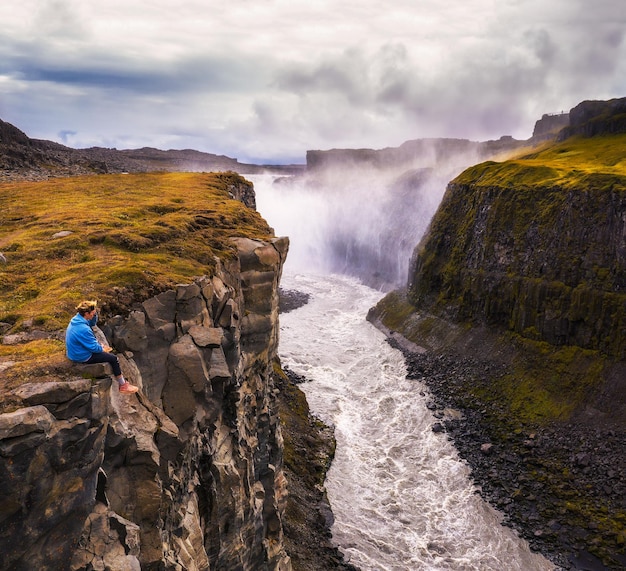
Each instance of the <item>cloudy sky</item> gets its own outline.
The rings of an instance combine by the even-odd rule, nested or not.
[[[303,162],[307,149],[396,147],[406,140],[424,137],[460,137],[483,141],[507,134],[523,140],[531,135],[535,120],[545,113],[567,111],[582,100],[626,97],[626,11],[622,0],[362,0],[2,0],[0,7],[0,117],[33,137],[53,140],[70,146],[189,148],[235,157],[244,162]]]

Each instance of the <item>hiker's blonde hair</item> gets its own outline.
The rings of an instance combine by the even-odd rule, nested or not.
[[[94,310],[97,306],[97,300],[82,300],[78,305],[75,310],[81,315],[83,315]]]

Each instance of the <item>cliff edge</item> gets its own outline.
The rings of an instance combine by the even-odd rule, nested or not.
[[[0,242],[6,261],[0,269],[2,340],[0,347],[0,549],[2,570],[175,569],[290,570],[292,565],[283,543],[283,522],[287,493],[274,371],[278,339],[278,286],[288,247],[287,238],[277,238],[259,215],[232,196],[247,196],[250,185],[236,174],[171,174],[88,177],[1,186]],[[110,372],[104,365],[76,366],[65,359],[62,328],[73,314],[73,307],[81,298],[98,299],[101,305],[100,332],[117,351],[125,376],[141,389],[137,395],[123,395],[111,386]]]

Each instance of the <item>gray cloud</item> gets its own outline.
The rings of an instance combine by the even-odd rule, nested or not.
[[[16,43],[18,53],[5,53],[0,64],[0,73],[7,74],[26,82],[46,82],[62,86],[81,86],[87,88],[118,89],[122,91],[161,94],[200,91],[204,92],[240,90],[259,86],[264,80],[265,68],[254,58],[243,58],[234,53],[228,55],[198,54],[187,55],[174,62],[159,62],[150,57],[130,59],[92,49],[82,50],[78,53],[64,54],[58,49],[48,47],[38,41],[29,43],[24,42]]]
[[[249,160],[304,159],[305,151],[312,148],[392,146],[411,138],[443,136],[483,139],[509,134],[522,138],[531,135],[534,121],[544,113],[566,110],[582,100],[626,96],[626,17],[618,0],[553,0],[456,1],[447,3],[398,0],[383,10],[372,1],[340,6],[327,0],[311,3],[301,0],[269,0],[265,2],[181,0],[174,11],[167,0],[111,0],[98,6],[78,0],[24,0],[14,6],[0,5],[0,17],[5,24],[0,32],[0,116],[34,137],[55,139],[73,146],[157,146],[163,148],[191,147]]]

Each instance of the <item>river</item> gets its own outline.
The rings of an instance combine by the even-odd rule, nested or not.
[[[335,521],[332,530],[334,541],[349,560],[364,571],[414,571],[421,570],[488,571],[540,571],[554,569],[553,565],[541,556],[531,552],[527,544],[511,529],[501,525],[501,515],[482,500],[470,478],[469,469],[445,434],[433,432],[432,427],[436,421],[428,407],[428,388],[414,380],[407,380],[403,354],[388,345],[383,334],[365,320],[367,312],[381,297],[381,293],[348,276],[327,273],[310,257],[303,260],[302,253],[315,244],[298,244],[299,236],[306,237],[306,221],[312,214],[310,208],[303,213],[297,210],[297,201],[275,201],[275,195],[261,179],[255,181],[258,209],[280,235],[290,235],[297,260],[286,264],[281,287],[310,294],[309,303],[281,316],[280,355],[284,365],[310,380],[302,385],[312,413],[334,428],[337,441],[336,455],[327,477],[326,486]]]

